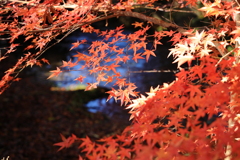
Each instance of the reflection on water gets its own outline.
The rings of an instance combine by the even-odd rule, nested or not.
[[[103,106],[105,107],[108,103],[105,101],[108,99],[104,98],[99,98],[94,100],[93,100],[86,104],[86,107],[88,107],[90,112],[96,113],[97,112],[102,111],[100,110],[104,107]]]
[[[95,112],[93,113],[99,112],[103,113],[109,117],[110,118],[114,120],[118,120],[125,121],[128,125],[129,121],[129,115],[128,110],[124,109],[121,105],[120,107],[120,103],[115,102],[114,99],[109,99],[111,100],[107,101],[106,102],[107,98],[99,98],[94,100],[93,100],[87,103],[86,106],[87,107],[88,107],[90,112]]]
[[[88,107],[90,112],[95,112],[93,113],[99,112],[103,112],[110,116],[111,116],[117,112],[117,110],[113,110],[111,113],[111,111],[114,106],[118,106],[118,104],[113,100],[115,99],[109,99],[111,100],[107,101],[107,98],[99,98],[94,100],[93,100],[87,103],[86,106],[87,107]]]

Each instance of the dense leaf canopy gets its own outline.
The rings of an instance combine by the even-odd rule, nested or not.
[[[101,0],[97,1],[91,0],[66,1],[62,0],[28,1],[9,0],[1,3],[0,33],[5,38],[9,39],[11,46],[4,48],[4,53],[0,58],[1,62],[20,45],[14,42],[22,35],[29,45],[24,49],[25,54],[17,62],[13,67],[6,71],[0,82],[0,94],[16,79],[19,73],[27,66],[39,65],[49,62],[45,59],[38,59],[48,48],[59,42],[73,32],[80,29],[83,33],[93,33],[103,37],[102,41],[89,42],[85,40],[74,42],[70,50],[74,49],[86,43],[91,43],[87,54],[78,52],[73,56],[79,59],[75,62],[70,60],[53,70],[48,78],[59,76],[67,66],[69,70],[83,60],[84,64],[79,70],[88,70],[90,74],[96,74],[95,82],[89,82],[86,90],[95,89],[100,82],[115,82],[116,87],[109,91],[109,97],[119,101],[129,109],[133,123],[120,135],[105,138],[95,142],[88,138],[78,138],[74,135],[67,138],[61,135],[63,142],[54,144],[62,149],[69,146],[76,141],[81,141],[80,148],[83,153],[87,153],[78,159],[135,159],[139,160],[154,159],[167,159],[239,159],[240,136],[239,127],[240,123],[239,118],[239,82],[240,73],[239,58],[239,34],[240,26],[239,5],[238,1],[215,0],[215,1],[179,0],[171,2],[151,0],[133,0],[119,1]],[[139,59],[144,59],[149,62],[149,58],[157,56],[155,52],[164,37],[169,37],[173,45],[169,52],[174,58],[174,63],[178,64],[180,72],[176,74],[176,80],[170,84],[165,84],[156,88],[151,89],[147,96],[139,95],[135,90],[138,86],[122,77],[118,69],[121,64],[131,61],[138,63]],[[124,34],[125,25],[120,25],[114,29],[102,30],[93,26],[94,22],[104,21],[107,27],[109,18],[118,18],[123,16],[138,19],[132,25],[137,31],[128,34]],[[172,11],[187,16],[188,14],[201,20],[201,26],[193,27],[190,20],[186,25],[179,23],[171,15]],[[117,44],[124,41],[130,44],[124,48],[120,48]],[[85,77],[80,75],[74,80],[82,82]],[[147,47],[150,38],[153,42],[152,48]],[[124,49],[132,52],[127,55]],[[182,68],[186,63],[189,68]],[[154,28],[154,33],[150,32]]]

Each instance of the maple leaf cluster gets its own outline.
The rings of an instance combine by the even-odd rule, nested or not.
[[[132,34],[114,37],[112,43],[107,44],[98,42],[98,46],[104,46],[104,49],[108,47],[113,50],[109,44],[115,44],[123,40],[129,40],[130,47],[128,49],[133,51],[132,56],[128,55],[128,59],[124,60],[120,58],[114,59],[109,57],[105,60],[101,59],[101,55],[105,53],[91,46],[91,56],[98,56],[100,59],[93,57],[89,58],[89,65],[99,69],[100,73],[108,71],[113,71],[113,75],[110,80],[115,80],[120,89],[109,91],[110,97],[120,100],[122,104],[131,102],[127,107],[131,115],[132,125],[125,129],[122,134],[101,139],[99,142],[93,142],[88,137],[80,139],[83,143],[79,146],[86,156],[78,158],[95,159],[162,159],[223,159],[227,157],[234,159],[239,159],[238,147],[240,147],[239,138],[240,134],[239,129],[239,99],[238,95],[239,81],[239,66],[235,58],[230,56],[230,53],[238,52],[238,47],[227,53],[227,46],[236,44],[238,39],[235,34],[239,31],[232,26],[225,26],[226,22],[219,24],[224,26],[224,29],[214,29],[203,31],[186,30],[185,32],[163,31],[154,33],[154,48],[161,43],[160,40],[164,37],[171,37],[174,47],[170,49],[170,53],[175,59],[174,63],[178,63],[178,67],[182,70],[176,74],[176,80],[170,84],[165,84],[161,87],[151,89],[147,96],[141,95],[130,101],[129,94],[133,90],[125,92],[122,88],[130,84],[117,77],[117,70],[112,69],[119,67],[119,62],[125,63],[129,60],[136,60],[145,58],[147,62],[150,55],[155,56],[154,49],[150,50],[146,49],[146,32],[141,23],[134,23],[133,26],[142,28]],[[116,60],[116,64],[111,63],[110,65],[102,67],[91,61],[108,62]],[[106,31],[103,35],[107,37],[111,37],[114,31]],[[190,67],[189,69],[181,69],[181,66],[187,62]],[[107,78],[105,73],[98,79],[105,81]],[[227,35],[233,35],[230,41],[223,38]],[[192,66],[192,61],[198,59],[198,65]],[[144,53],[139,53],[139,49],[145,49]],[[115,51],[120,56],[123,52],[118,52],[115,47]],[[226,19],[233,23],[227,14]],[[226,153],[230,145],[230,153]],[[145,29],[149,29],[152,26],[147,26]],[[220,15],[215,15],[216,19]]]
[[[226,148],[230,143],[231,147],[231,156],[235,159],[239,158],[238,148],[240,147],[239,138],[240,134],[239,129],[240,126],[239,115],[240,104],[239,97],[232,98],[232,94],[239,95],[239,80],[235,81],[240,75],[239,66],[232,66],[234,59],[224,60],[219,64],[217,64],[219,61],[208,56],[200,58],[201,64],[193,67],[187,71],[183,70],[177,74],[177,80],[169,84],[165,84],[161,87],[153,88],[144,96],[134,99],[132,104],[127,107],[130,111],[132,121],[132,125],[125,129],[122,134],[101,139],[97,142],[91,141],[88,137],[77,140],[81,142],[80,147],[85,154],[85,159],[137,159],[141,160],[150,159],[224,159],[226,156]],[[61,145],[61,149],[69,146],[63,142],[55,145]],[[232,126],[229,126],[229,121],[232,121]],[[217,71],[213,66],[218,65]]]

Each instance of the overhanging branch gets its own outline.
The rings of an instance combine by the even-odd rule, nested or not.
[[[137,18],[145,21],[152,22],[154,24],[161,26],[165,28],[171,28],[176,30],[177,31],[181,32],[185,32],[187,31],[183,28],[179,26],[172,23],[170,23],[163,21],[163,20],[152,17],[147,16],[141,13],[128,11],[113,11],[116,15],[120,16],[124,16]]]
[[[79,24],[75,24],[67,29],[71,29],[76,27],[80,27],[86,24],[89,24],[108,19],[116,17],[123,16],[132,17],[140,19],[144,21],[148,21],[156,25],[162,26],[162,27],[166,28],[170,28],[177,31],[181,32],[185,32],[185,29],[177,25],[163,21],[163,20],[152,17],[147,16],[141,13],[123,10],[120,10],[112,9],[112,7],[105,5],[100,7],[95,5],[91,6],[81,6],[74,4],[65,4],[61,5],[52,6],[55,8],[74,9],[77,8],[82,9],[80,8],[86,7],[92,12],[104,12],[105,17],[98,17],[88,22],[81,23],[81,21]],[[66,30],[66,27],[58,27],[64,25],[62,22],[61,24],[57,24],[50,26],[46,28],[35,28],[35,30],[31,30],[23,33],[33,33],[49,31],[64,30]],[[34,1],[25,1],[17,0],[19,1],[12,0],[8,0],[8,2],[26,4],[29,6],[36,6],[36,2],[35,4]],[[0,31],[0,34],[11,34],[14,32],[9,31],[5,30],[7,31]],[[133,9],[134,7],[138,8],[139,4],[133,4]],[[149,9],[147,5],[146,4],[145,9]],[[40,4],[40,8],[45,6]],[[173,11],[171,8],[171,10],[167,9],[166,11]],[[139,6],[144,7],[143,4]],[[161,9],[162,12],[165,9]],[[16,29],[18,28],[14,28],[12,29]]]
[[[80,23],[81,24],[76,24],[68,28],[70,29],[83,26],[83,25],[90,24],[104,20],[116,17],[124,16],[137,18],[142,20],[144,21],[148,21],[156,25],[163,26],[161,27],[175,29],[175,30],[180,32],[184,32],[187,31],[183,28],[179,26],[172,23],[170,23],[163,21],[163,20],[152,17],[147,16],[141,13],[128,11],[108,11],[113,13],[114,14],[103,16],[105,17],[98,17],[92,20],[92,21]],[[55,27],[60,25],[58,23],[57,25],[48,27],[48,28],[37,29],[35,30],[24,32],[27,33],[33,33],[49,31],[62,30],[66,30],[66,28],[60,27]],[[0,34],[11,34],[14,32],[8,31],[0,31]]]
[[[181,33],[187,33],[187,30],[182,27],[177,25],[173,23],[170,23],[160,19],[148,16],[147,16],[144,14],[132,11],[126,10],[122,10],[112,9],[112,8],[108,6],[100,7],[101,8],[92,6],[94,7],[90,8],[89,12],[98,12],[102,13],[104,12],[105,13],[98,17],[97,17],[94,19],[87,22],[83,22],[79,21],[79,23],[73,25],[67,28],[67,30],[70,30],[82,27],[83,25],[90,24],[108,19],[116,17],[124,16],[128,17],[132,17],[140,19],[144,21],[147,21],[152,23],[153,24],[161,26],[165,28],[169,28],[173,30],[177,31]],[[63,31],[65,30],[66,32],[66,27],[58,27],[60,26],[64,26],[64,23],[67,23],[67,21],[63,21],[65,22],[60,24],[56,24],[46,28],[42,28],[30,31],[23,32],[26,33],[35,33],[49,31],[57,31],[55,30]],[[53,6],[56,7],[62,7],[66,8],[68,7],[73,8],[77,7],[81,8],[81,6],[71,5],[72,6],[66,5],[61,5],[59,6]],[[0,31],[0,34],[12,34],[12,32],[10,31]],[[219,44],[219,42],[214,42],[216,48],[219,50],[218,46]],[[221,51],[218,51],[223,55],[227,54],[225,53],[221,53]],[[21,2],[23,1],[19,1],[17,2]],[[30,0],[29,3],[31,2]],[[85,6],[88,7],[90,6]]]

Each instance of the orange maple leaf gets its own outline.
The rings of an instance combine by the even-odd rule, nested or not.
[[[85,90],[86,91],[96,88],[97,88],[98,83],[96,82],[94,83],[87,83],[88,85]]]
[[[163,32],[168,36],[170,37],[176,32],[171,30],[169,30],[171,31],[167,31]]]
[[[62,71],[61,71],[59,67],[58,66],[56,70],[49,71],[53,73],[46,79],[49,79],[55,76],[57,77]]]
[[[73,45],[70,49],[70,51],[73,49],[78,47],[81,43],[78,41],[71,44]]]
[[[129,51],[131,48],[134,52],[134,56],[139,48],[140,48],[139,43],[132,43],[130,47],[129,46]]]
[[[0,61],[1,61],[9,56],[2,56],[1,58],[0,56]]]
[[[80,76],[77,78],[73,80],[76,80],[82,83],[84,78],[87,78],[84,76]]]
[[[224,11],[221,7],[223,6],[218,3],[221,1],[210,4],[212,3],[209,4],[205,3],[204,2],[204,7],[203,7],[198,10],[206,12],[205,14],[205,18],[207,16],[213,16],[218,17],[220,15],[224,14]]]
[[[38,62],[37,61],[36,59],[29,59],[31,60],[27,61],[27,66],[29,66],[30,64],[31,67]]]
[[[108,71],[112,70],[115,74],[117,73],[116,68],[117,67],[121,66],[119,65],[117,65],[113,63],[112,64],[108,66]]]
[[[150,50],[146,50],[142,55],[146,55],[146,61],[148,62],[150,55],[154,56],[155,58],[156,56],[154,52]]]
[[[60,146],[61,147],[57,150],[59,151],[63,149],[63,148],[67,148],[71,146],[72,144],[72,142],[73,144],[76,139],[77,141],[77,137],[73,134],[71,135],[73,136],[71,136],[67,138],[66,138],[61,134],[60,134],[62,141],[62,142],[57,143],[53,144],[56,146]]]
[[[102,80],[102,81],[106,81],[106,85],[108,83],[111,83],[113,81],[113,77],[112,76],[108,76],[107,79]]]
[[[234,39],[240,36],[240,27],[235,27],[237,28],[230,33],[231,34],[235,35],[234,36]]]
[[[137,22],[137,21],[134,23],[131,24],[134,25],[134,28],[141,27],[142,29],[143,22]]]
[[[123,61],[125,64],[128,59],[129,61],[129,57],[128,56],[124,56],[123,59]]]
[[[138,53],[137,55],[136,53],[132,59],[137,63],[138,59],[145,59],[141,56],[139,55],[142,53]]]
[[[47,59],[43,58],[40,60],[43,61],[43,62],[48,64],[49,65],[50,65],[49,61]]]

